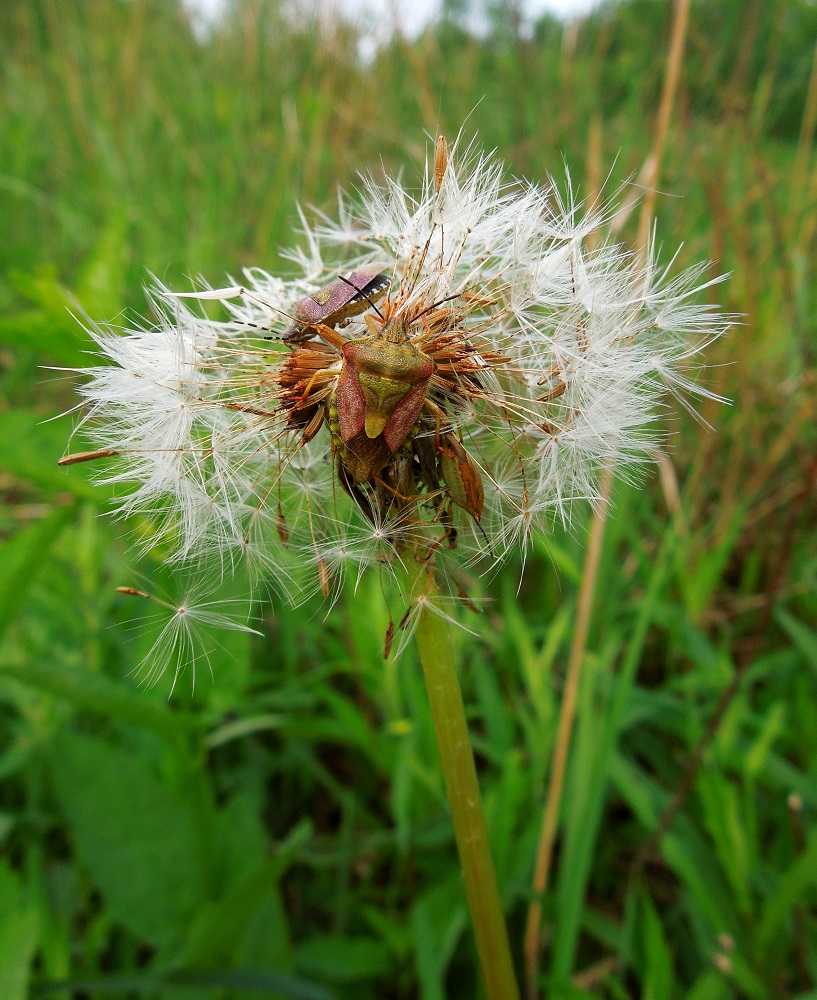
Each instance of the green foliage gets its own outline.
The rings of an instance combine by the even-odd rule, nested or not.
[[[152,626],[139,599],[117,596],[115,586],[136,585],[122,527],[105,516],[108,493],[81,467],[57,468],[60,455],[87,447],[57,415],[78,403],[60,368],[87,364],[86,315],[103,321],[149,310],[141,288],[148,268],[170,283],[199,272],[214,282],[248,264],[281,267],[280,249],[296,242],[297,200],[331,210],[335,184],[352,185],[357,168],[416,168],[425,130],[453,135],[464,121],[521,174],[561,176],[562,154],[580,190],[612,167],[610,186],[636,175],[649,151],[671,6],[654,0],[608,5],[570,30],[545,17],[527,38],[508,3],[491,5],[493,36],[479,40],[465,30],[458,2],[415,43],[397,39],[362,62],[353,26],[294,22],[281,4],[239,2],[212,35],[197,41],[180,3],[6,0],[0,11],[0,490],[0,996],[227,998],[470,998],[477,995],[476,962],[423,681],[414,653],[383,663],[380,653],[388,616],[376,577],[343,594],[335,608],[259,606],[262,636],[215,636],[195,679],[166,677],[152,690],[136,682]],[[659,231],[688,239],[678,265],[712,256],[734,276],[713,291],[743,324],[710,352],[710,381],[734,403],[704,412],[718,432],[669,416],[675,449],[657,477],[618,486],[607,530],[545,916],[542,987],[548,997],[623,1000],[808,1000],[817,996],[817,553],[814,546],[815,358],[814,4],[694,4],[678,109],[660,186]],[[582,569],[584,534],[579,525],[535,540],[521,586],[518,565],[468,588],[489,603],[456,640],[497,870],[517,960]],[[680,811],[668,829],[656,829],[722,693],[740,677]],[[638,872],[633,861],[654,830],[658,839]],[[151,527],[137,518],[126,527],[140,539]],[[597,162],[587,135],[601,136]]]
[[[205,895],[206,859],[196,848],[200,835],[182,789],[164,787],[150,770],[148,758],[75,732],[54,743],[53,775],[58,802],[70,825],[78,857],[104,895],[113,917],[137,937],[158,948],[180,941],[190,923],[197,904]]]
[[[25,1000],[30,964],[39,943],[39,914],[37,909],[26,896],[19,879],[6,863],[0,869],[0,994],[8,1000]]]

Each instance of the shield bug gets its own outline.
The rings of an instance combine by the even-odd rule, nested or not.
[[[355,483],[366,483],[389,463],[410,437],[416,427],[425,402],[428,383],[435,369],[435,363],[409,339],[406,322],[398,316],[380,324],[368,314],[365,320],[371,336],[346,342],[342,348],[343,364],[337,387],[330,408],[330,424],[344,464]]]
[[[471,306],[459,291],[431,302],[420,295],[412,302],[416,276],[411,266],[380,309],[373,299],[392,284],[383,270],[372,268],[342,275],[315,298],[301,302],[295,315],[298,322],[287,336],[292,353],[282,367],[277,380],[289,428],[300,429],[303,441],[311,440],[325,421],[329,424],[338,483],[373,525],[390,525],[385,536],[396,549],[412,542],[414,526],[424,521],[419,509],[428,504],[436,511],[430,523],[442,525],[444,535],[426,551],[431,555],[440,544],[457,545],[452,508],[465,510],[480,531],[486,493],[477,467],[453,428],[460,402],[482,396],[482,372],[503,359],[489,351],[479,357],[463,321]],[[360,315],[366,335],[347,335],[334,328],[351,316]],[[456,308],[443,308],[454,299],[463,300]]]
[[[450,497],[456,504],[465,510],[479,523],[484,505],[484,489],[482,481],[467,451],[455,434],[449,432],[445,434],[439,447],[442,477]]]
[[[361,313],[383,295],[390,282],[389,275],[383,271],[381,264],[368,264],[346,273],[320,289],[312,296],[308,296],[297,302],[293,310],[293,322],[282,337],[286,343],[296,343],[307,339],[313,335],[313,328],[317,323],[332,328]]]

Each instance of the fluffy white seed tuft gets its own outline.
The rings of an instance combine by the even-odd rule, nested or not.
[[[653,244],[640,256],[606,238],[612,207],[584,210],[571,193],[560,197],[554,184],[508,183],[502,163],[471,146],[460,153],[453,147],[442,179],[435,177],[432,155],[419,191],[410,193],[399,179],[365,180],[359,201],[341,197],[336,221],[321,215],[313,226],[302,216],[303,243],[288,255],[298,273],[287,281],[254,267],[223,288],[176,294],[157,283],[149,293],[156,320],[148,329],[90,329],[105,363],[84,370],[82,431],[114,458],[98,479],[116,487],[119,514],[149,516],[153,529],[140,535],[142,547],[157,546],[182,575],[223,578],[247,568],[253,585],[272,586],[294,603],[317,590],[333,601],[369,569],[399,581],[405,560],[423,559],[453,582],[457,564],[495,567],[556,517],[567,523],[577,501],[597,502],[600,473],[610,464],[623,476],[651,457],[663,437],[657,417],[666,390],[683,397],[710,395],[694,381],[700,350],[726,330],[730,320],[699,297],[713,284],[702,265],[678,275],[659,265]],[[389,281],[382,307],[407,320],[409,340],[435,362],[425,404],[386,468],[361,483],[349,480],[337,409],[345,342],[371,337],[377,304],[365,302],[354,316],[327,314],[297,337],[292,334],[303,301],[347,274],[375,275],[379,267]],[[193,613],[174,614],[160,632],[151,669],[191,654]],[[455,435],[468,456],[457,483],[445,434]],[[476,476],[485,494],[479,510],[461,492]],[[197,300],[221,302],[226,320],[210,320]],[[402,648],[416,618],[416,607],[402,628]]]

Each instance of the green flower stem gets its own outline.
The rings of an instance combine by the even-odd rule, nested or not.
[[[479,955],[489,1000],[518,1000],[519,995],[489,842],[461,691],[455,666],[448,626],[445,620],[424,609],[417,625],[416,638],[435,726],[455,835]],[[428,597],[426,571],[418,576]]]

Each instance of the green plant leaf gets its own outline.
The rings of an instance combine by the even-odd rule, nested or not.
[[[467,923],[465,899],[460,876],[448,878],[423,894],[412,911],[411,919],[418,973],[422,991],[422,1000],[445,1000],[446,995],[444,985],[445,973],[457,944]]]
[[[86,260],[76,285],[76,296],[89,315],[111,321],[121,310],[124,298],[129,252],[127,237],[127,219],[124,213],[116,212],[109,218],[94,250]]]
[[[641,944],[643,957],[642,962],[642,1000],[668,1000],[673,995],[674,983],[672,954],[667,943],[658,913],[652,901],[646,895],[641,898],[640,919]]]
[[[168,708],[137,692],[126,684],[85,670],[74,670],[50,663],[40,662],[19,663],[9,661],[0,663],[0,674],[11,676],[22,682],[68,700],[78,707],[155,733],[176,748],[180,747],[186,733],[196,729],[199,724],[192,715],[171,712]]]
[[[242,993],[262,993],[283,1000],[336,1000],[336,995],[324,987],[287,974],[260,970],[240,969],[223,972],[215,972],[181,969],[165,973],[126,974],[39,982],[33,985],[32,992],[37,995],[66,991],[108,994],[158,993],[168,988],[208,990],[226,989]]]
[[[786,919],[794,906],[799,904],[805,893],[812,887],[817,885],[817,831],[813,831],[804,850],[783,875],[775,891],[771,893],[764,906],[757,934],[756,943],[759,954],[771,946],[775,934],[780,926]]]
[[[67,300],[58,311],[48,311],[44,309],[29,309],[10,316],[0,317],[0,342],[32,351],[44,362],[53,362],[72,367],[77,367],[88,363],[88,352],[94,344],[68,310],[69,304]]]
[[[79,467],[60,468],[57,464],[59,458],[67,452],[70,432],[68,421],[44,422],[40,415],[24,409],[0,413],[0,468],[16,477],[55,494],[72,494],[77,497],[104,500],[111,494],[109,490],[99,488],[90,483],[86,473],[81,472]]]
[[[791,639],[809,666],[817,673],[817,631],[811,629],[785,609],[779,607],[775,614],[775,618]]]
[[[27,1000],[30,967],[39,939],[39,919],[35,906],[26,900],[18,877],[9,868],[4,861],[0,866],[0,999],[5,1000]]]
[[[73,508],[60,508],[40,521],[19,532],[9,540],[0,545],[0,564],[4,570],[0,577],[0,637],[1,639],[16,615],[37,572],[44,564],[49,549],[73,515]]]
[[[283,906],[280,901],[278,887],[280,867],[277,861],[270,861],[248,874],[234,885],[216,902],[205,902],[193,920],[184,953],[185,965],[216,970],[228,968],[237,961],[243,941],[258,911],[272,895],[277,897],[274,909],[281,921],[285,920]],[[288,931],[284,923],[275,935],[279,961],[288,961]]]
[[[369,937],[355,937],[343,935],[315,935],[299,945],[295,954],[296,968],[305,974],[340,982],[349,982],[387,975],[393,965],[388,950],[382,942]]]
[[[117,919],[141,939],[158,947],[182,939],[204,897],[205,876],[196,847],[198,841],[192,811],[184,794],[161,783],[143,758],[109,742],[68,731],[56,742],[52,764],[56,789],[79,856]]]

